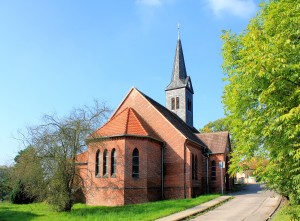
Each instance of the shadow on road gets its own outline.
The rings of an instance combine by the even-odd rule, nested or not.
[[[228,194],[234,196],[247,195],[252,194],[263,193],[268,191],[269,190],[265,189],[265,185],[263,184],[247,184],[241,188],[242,189],[236,192]]]

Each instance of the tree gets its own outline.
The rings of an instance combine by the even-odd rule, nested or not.
[[[258,167],[255,171],[270,188],[290,198],[292,203],[300,204],[300,62],[300,12],[300,2],[292,0],[271,0],[261,5],[261,9],[257,16],[251,20],[246,30],[242,34],[237,35],[229,31],[223,33],[222,38],[224,42],[223,49],[223,70],[226,76],[225,80],[229,83],[224,88],[223,101],[226,113],[231,123],[231,132],[235,138],[236,146],[232,154],[231,166],[230,171],[234,172],[244,160],[250,159],[254,156],[267,156],[268,162],[267,166]]]
[[[11,202],[18,204],[24,204],[31,203],[35,201],[43,200],[45,197],[46,181],[43,176],[42,162],[40,158],[37,153],[37,150],[33,146],[29,146],[23,150],[19,151],[18,155],[15,158],[15,164],[11,171],[10,177],[10,181],[12,189],[11,196]]]
[[[221,118],[204,125],[199,131],[202,133],[216,132],[223,131],[229,131],[229,123],[227,119],[225,118]]]
[[[93,107],[84,106],[83,108],[76,108],[66,117],[60,118],[56,115],[44,115],[41,125],[28,127],[26,130],[26,134],[22,133],[22,140],[34,147],[41,162],[43,170],[43,178],[48,188],[45,188],[47,201],[54,206],[57,211],[70,211],[74,202],[73,199],[73,194],[80,186],[81,182],[77,182],[80,178],[77,170],[76,169],[76,155],[84,151],[86,147],[85,140],[90,133],[100,126],[107,117],[110,110],[104,103],[100,104],[96,100]]]
[[[9,176],[11,171],[11,167],[4,166],[0,166],[0,201],[7,199],[11,190],[11,188],[9,180]]]

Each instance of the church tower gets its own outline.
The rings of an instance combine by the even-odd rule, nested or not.
[[[185,122],[191,127],[193,127],[193,95],[194,93],[192,85],[191,78],[187,76],[184,59],[180,36],[178,31],[178,37],[175,56],[171,81],[165,90],[166,92],[166,107],[175,113]]]

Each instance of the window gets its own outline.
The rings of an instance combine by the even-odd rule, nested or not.
[[[192,178],[194,181],[195,177],[195,158],[193,153],[192,155]]]
[[[192,111],[192,102],[189,98],[188,100],[188,110],[191,111]]]
[[[175,98],[171,98],[171,110],[174,110],[175,108]]]
[[[213,160],[211,164],[211,168],[212,166],[211,171],[211,180],[216,180],[216,162]]]
[[[197,175],[198,171],[198,163],[197,154],[195,157],[195,180],[199,179],[198,178],[198,173]]]
[[[95,166],[95,176],[100,176],[100,152],[101,151],[97,150],[96,154],[95,163],[96,161]]]
[[[176,97],[176,109],[179,109],[180,105],[179,104],[179,97]]]
[[[137,148],[135,148],[132,155],[132,177],[138,178],[139,176],[139,152]]]
[[[111,176],[115,176],[116,174],[116,151],[117,150],[113,149],[111,155]]]
[[[104,150],[103,157],[103,176],[107,176],[108,170],[108,151],[106,150]]]

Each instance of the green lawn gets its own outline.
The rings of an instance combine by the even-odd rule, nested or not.
[[[44,203],[39,203],[23,205],[17,205],[5,202],[6,203],[0,203],[0,221],[9,221],[13,220],[18,221],[34,221],[39,220],[43,221],[50,220],[48,221],[65,220],[86,220],[90,221],[95,220],[126,220],[130,221],[139,220],[152,220],[189,208],[216,198],[221,195],[215,194],[210,194],[191,199],[173,200],[169,200],[140,204],[123,206],[113,207],[91,206],[87,206],[83,204],[75,204],[72,211],[68,213],[64,212],[62,213],[54,212],[48,204]]]

